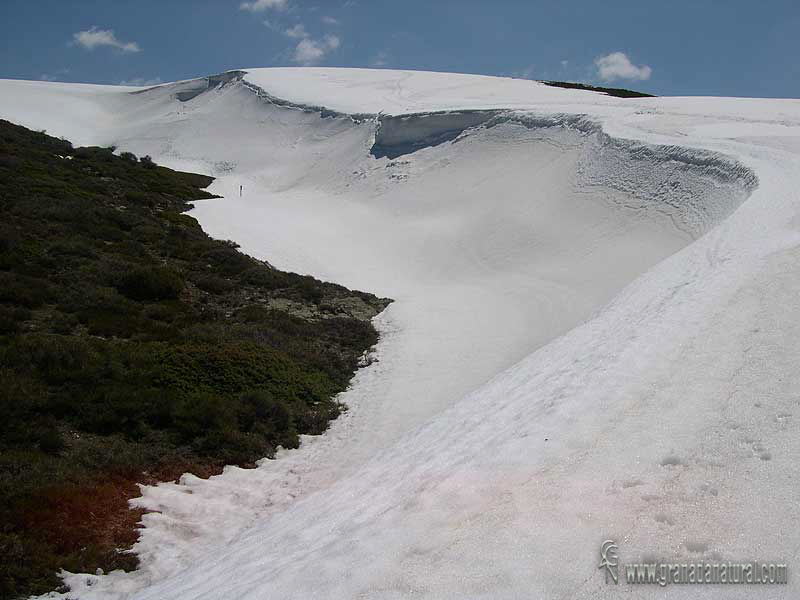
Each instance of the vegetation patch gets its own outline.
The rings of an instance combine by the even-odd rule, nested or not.
[[[0,597],[11,598],[46,592],[59,587],[58,571],[89,572],[136,568],[136,557],[124,551],[135,541],[139,512],[128,509],[127,501],[138,494],[136,484],[172,479],[189,470],[206,477],[227,464],[249,466],[260,458],[272,456],[278,446],[297,447],[300,434],[320,434],[342,409],[334,397],[346,388],[363,355],[379,339],[370,321],[390,301],[304,276],[280,271],[238,251],[236,243],[210,239],[186,212],[190,201],[213,198],[205,189],[213,178],[170,170],[128,153],[117,156],[111,148],[74,148],[68,143],[0,120],[0,412]]]
[[[581,83],[573,82],[549,81],[540,81],[548,86],[599,92],[611,96],[623,98],[631,98],[654,97],[654,95],[622,88],[614,88],[593,86]]]

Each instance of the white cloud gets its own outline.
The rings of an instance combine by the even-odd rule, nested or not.
[[[369,61],[369,66],[374,67],[384,67],[388,65],[389,61],[389,57],[387,53],[383,51],[381,51],[374,57]]]
[[[339,24],[339,22],[336,18],[328,16],[323,16],[321,19],[324,24],[331,26],[335,26]]]
[[[250,2],[244,2],[240,4],[240,10],[246,10],[252,12],[260,12],[269,9],[285,10],[288,6],[288,0],[255,0]]]
[[[340,38],[335,35],[324,35],[324,41],[328,48],[332,50],[338,48],[340,45]]]
[[[305,38],[299,41],[292,55],[292,60],[297,63],[306,66],[315,64],[319,62],[330,52],[339,47],[340,43],[339,37],[332,35],[326,35],[320,40],[316,40],[309,38]]]
[[[81,46],[89,50],[104,46],[114,47],[124,52],[136,53],[142,49],[134,42],[123,42],[117,39],[113,30],[102,30],[94,26],[87,30],[78,32],[73,34],[73,43]]]
[[[123,80],[119,82],[119,85],[124,86],[132,86],[137,87],[150,86],[154,86],[162,83],[162,79],[157,77],[158,78],[145,79],[147,78],[133,78],[129,80]]]
[[[614,52],[597,58],[594,62],[598,70],[599,77],[605,81],[609,81],[617,79],[646,80],[650,78],[652,70],[648,65],[635,66],[623,52]]]
[[[293,61],[300,64],[309,65],[318,62],[325,55],[325,51],[318,42],[308,39],[302,39],[297,45],[292,57]]]
[[[284,31],[285,35],[291,38],[305,38],[310,36],[302,23],[300,23]]]

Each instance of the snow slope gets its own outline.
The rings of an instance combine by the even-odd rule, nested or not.
[[[361,371],[343,399],[352,409],[325,434],[252,470],[232,468],[207,481],[188,475],[179,483],[146,488],[137,503],[151,509],[138,546],[144,567],[136,573],[66,577],[80,598],[597,598],[618,594],[597,569],[601,541],[616,539],[623,564],[648,555],[670,560],[757,559],[799,564],[800,538],[792,526],[800,512],[797,373],[800,140],[800,101],[704,98],[619,99],[520,80],[450,74],[349,69],[249,69],[225,76],[137,90],[0,80],[0,116],[80,143],[114,144],[172,166],[215,174],[212,190],[226,198],[198,204],[193,213],[211,235],[238,240],[246,251],[276,264],[397,299],[376,321],[382,333],[375,364]],[[685,586],[670,591],[676,597],[719,597],[720,588]],[[790,585],[763,591],[766,598],[794,597],[799,591],[790,574]],[[751,597],[753,588],[728,586],[724,597]],[[663,594],[657,585],[635,589],[638,598]]]

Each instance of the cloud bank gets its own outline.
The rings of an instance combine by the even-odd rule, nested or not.
[[[607,55],[596,58],[594,63],[598,70],[599,77],[604,81],[611,81],[620,79],[635,80],[645,80],[649,79],[652,73],[651,67],[646,65],[638,66],[634,65],[627,56],[627,55],[621,52],[614,52]]]
[[[117,39],[113,30],[102,30],[94,26],[87,30],[78,32],[73,34],[73,44],[81,46],[89,50],[104,46],[116,48],[124,52],[134,53],[142,51],[137,43],[133,42],[123,42]]]
[[[340,43],[339,37],[334,35],[325,35],[322,39],[318,40],[307,38],[302,39],[297,45],[292,56],[292,60],[297,63],[306,66],[316,64],[323,59],[325,55],[339,47]]]
[[[281,27],[281,19],[275,20],[271,18],[262,21],[264,25],[274,31],[282,31],[283,35],[297,41],[289,56],[291,61],[297,64],[307,66],[317,64],[323,60],[329,53],[337,49],[341,43],[340,37],[330,33],[318,38],[314,38],[307,29],[304,23],[297,23],[288,27]],[[240,3],[240,9],[252,12],[260,12],[272,9],[281,11],[289,9],[289,0],[253,0]],[[332,27],[339,25],[339,21],[332,16],[324,15],[319,19],[325,26]]]
[[[260,12],[269,9],[275,9],[282,10],[288,7],[288,0],[254,0],[256,1],[244,2],[240,5],[240,10],[244,10],[252,12]]]

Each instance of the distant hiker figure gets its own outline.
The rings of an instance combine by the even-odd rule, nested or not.
[[[243,186],[241,185],[240,185],[240,198],[242,195]]]

